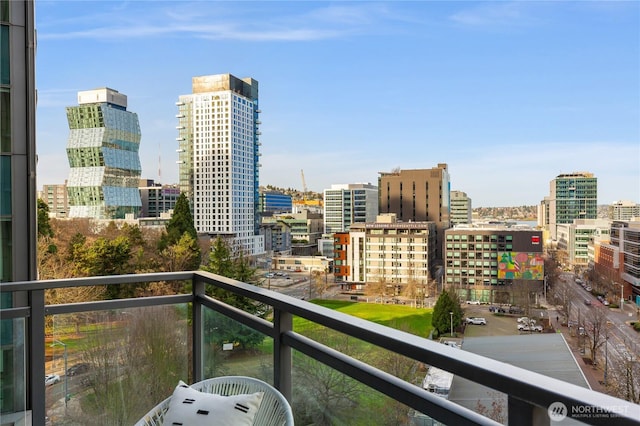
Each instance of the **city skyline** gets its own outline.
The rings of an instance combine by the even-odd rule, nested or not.
[[[143,178],[178,184],[176,103],[180,95],[189,92],[193,76],[227,73],[260,81],[261,143],[260,184],[302,189],[301,168],[309,190],[320,193],[334,184],[377,182],[379,172],[430,168],[439,163],[448,163],[452,189],[467,192],[475,207],[537,205],[548,194],[550,181],[560,174],[587,171],[598,177],[598,205],[621,200],[640,202],[640,3],[632,2],[216,2],[57,2],[36,0],[38,110],[37,115],[38,185],[63,183],[69,172],[65,149],[69,133],[64,108],[76,104],[76,92],[109,86],[128,95],[130,108],[138,113],[142,135],[140,150]]]

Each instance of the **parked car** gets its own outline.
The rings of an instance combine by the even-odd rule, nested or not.
[[[523,314],[524,312],[524,310],[523,309],[518,307],[513,306],[509,308],[509,314]]]
[[[45,378],[45,384],[46,386],[50,386],[52,385],[60,382],[60,376],[56,374],[51,374],[53,375],[46,375]]]
[[[607,301],[609,300],[604,299],[602,302],[604,306],[609,306],[610,302]]]
[[[80,363],[72,366],[68,368],[66,374],[69,376],[73,376],[79,374],[83,374],[89,371],[90,367],[91,366],[87,363]]]
[[[467,324],[482,325],[486,325],[487,323],[485,318],[479,317],[469,317],[471,318],[466,318],[466,322]]]
[[[591,300],[587,299],[585,299],[584,302],[585,305],[590,306],[591,304]]]
[[[480,301],[474,300],[467,300],[467,302],[465,303],[472,305],[480,305]]]
[[[517,319],[517,323],[520,323],[525,324],[529,322],[529,318],[527,317],[521,317]]]
[[[593,291],[592,290],[592,287],[588,285],[586,287],[585,285],[585,290],[589,292]]]
[[[544,328],[540,325],[530,324],[531,325],[525,324],[518,324],[517,328],[518,328],[519,331],[523,331],[527,332],[529,331],[542,332]]]

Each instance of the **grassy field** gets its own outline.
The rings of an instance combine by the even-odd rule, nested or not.
[[[356,302],[332,300],[314,300],[312,303],[334,310],[383,325],[398,329],[423,337],[428,337],[432,328],[431,324],[432,314],[432,309],[418,309],[404,305],[380,304],[360,303]],[[310,329],[318,328],[318,326],[305,319],[294,317],[294,331],[302,333]]]

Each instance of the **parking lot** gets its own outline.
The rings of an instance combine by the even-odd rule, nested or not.
[[[472,324],[466,325],[464,335],[466,337],[493,336],[528,334],[528,332],[519,332],[517,329],[517,318],[525,315],[496,315],[489,311],[489,305],[465,305],[463,308],[465,313],[465,317],[482,317],[486,319],[488,325],[474,325]]]

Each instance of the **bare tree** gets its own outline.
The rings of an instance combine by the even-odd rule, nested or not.
[[[604,307],[595,307],[589,311],[585,317],[585,329],[587,336],[593,364],[597,363],[596,356],[597,358],[597,352],[601,346],[605,344],[607,335],[607,313]]]
[[[386,280],[381,276],[378,280],[366,283],[365,289],[365,294],[368,296],[372,296],[376,298],[379,297],[384,297],[386,290]]]
[[[628,356],[623,359],[621,364],[609,369],[609,376],[612,380],[609,381],[610,388],[613,395],[636,404],[640,404],[640,360]]]

